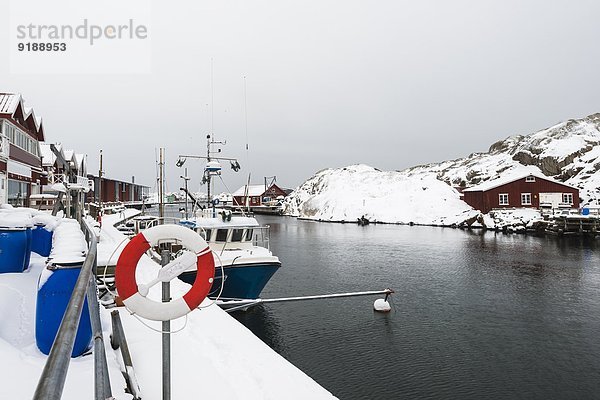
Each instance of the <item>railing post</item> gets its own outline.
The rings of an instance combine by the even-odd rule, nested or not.
[[[92,275],[87,293],[87,298],[90,315],[90,319],[92,327],[93,341],[94,368],[95,396],[95,400],[104,400],[112,398],[110,379],[108,372],[108,368],[103,338],[102,328],[99,313],[99,306],[97,296],[97,291],[95,277]]]

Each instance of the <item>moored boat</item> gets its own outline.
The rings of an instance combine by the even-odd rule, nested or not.
[[[269,247],[269,226],[261,226],[254,217],[232,215],[230,211],[225,210],[219,211],[210,210],[201,210],[200,215],[194,218],[183,220],[179,223],[194,230],[206,240],[215,256],[215,279],[210,294],[211,298],[220,295],[220,299],[254,299],[259,297],[263,289],[274,274],[282,266],[278,257],[273,255]],[[182,280],[191,284],[195,281],[196,273],[195,269],[191,269],[178,276]]]

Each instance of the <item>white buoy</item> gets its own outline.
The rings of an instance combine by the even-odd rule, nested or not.
[[[389,312],[391,311],[391,307],[388,301],[387,301],[383,299],[376,299],[374,303],[373,307],[375,311],[380,312]]]

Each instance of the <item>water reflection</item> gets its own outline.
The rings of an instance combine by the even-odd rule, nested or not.
[[[243,324],[270,347],[277,352],[281,354],[285,354],[286,346],[280,331],[280,325],[277,319],[270,310],[262,305],[257,305],[245,311],[237,311],[230,313],[234,318]]]

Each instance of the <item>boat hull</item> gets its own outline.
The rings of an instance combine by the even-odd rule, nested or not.
[[[223,266],[223,271],[225,275],[223,290],[220,297],[224,299],[254,299],[259,298],[261,292],[273,275],[281,266],[281,262],[263,262],[259,263],[228,265]],[[216,266],[214,282],[210,291],[209,297],[213,298],[218,295],[223,281],[221,278],[221,268]],[[193,284],[196,277],[196,271],[188,271],[180,274],[179,279],[189,284]]]

